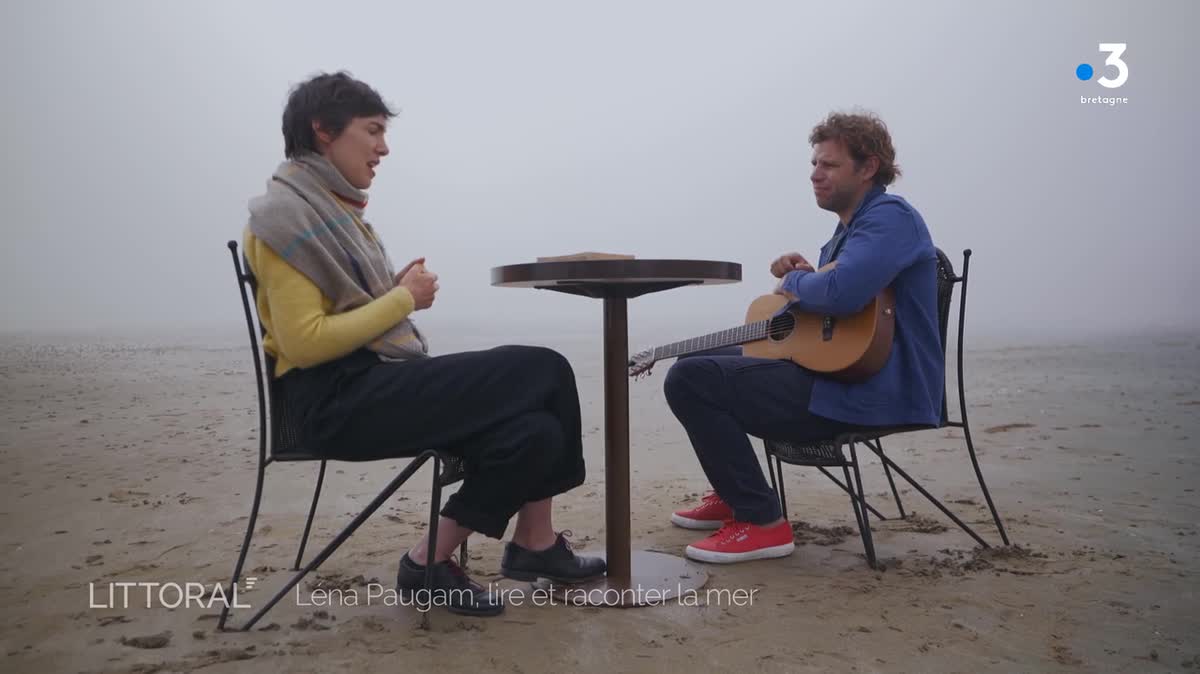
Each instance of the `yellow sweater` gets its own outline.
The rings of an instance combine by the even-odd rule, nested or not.
[[[308,278],[286,262],[268,246],[253,236],[247,227],[243,239],[245,255],[258,284],[256,302],[260,319],[266,333],[263,342],[263,349],[276,359],[275,377],[279,377],[294,367],[307,368],[344,356],[371,342],[412,313],[415,305],[414,298],[407,288],[397,286],[385,294],[360,307],[338,314],[332,313],[333,302]]]

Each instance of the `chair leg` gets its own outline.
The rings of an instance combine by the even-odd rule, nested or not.
[[[990,548],[989,544],[964,522],[897,465],[888,457],[882,455],[880,459],[890,464],[893,469],[931,503],[956,524],[961,529],[969,535],[984,548]]]
[[[856,519],[856,525],[859,529],[860,535],[863,527],[863,515],[856,493],[848,487],[842,487],[849,494],[854,515]],[[849,464],[843,464],[842,468],[844,473],[847,485],[854,485],[849,470]]]
[[[459,552],[460,566],[464,572],[468,570],[468,543],[466,538],[460,545]]]
[[[417,457],[395,478],[329,543],[301,570],[288,581],[285,586],[254,614],[240,630],[248,631],[311,571],[317,568],[330,556],[373,514],[393,495],[395,491],[417,471],[428,459],[436,454],[432,451],[426,451]],[[238,572],[242,560],[239,559]]]
[[[233,574],[228,590],[225,595],[228,601],[224,602],[217,624],[217,631],[225,631],[225,625],[230,609],[230,604],[234,596],[235,588],[239,580],[252,538],[260,505],[265,473],[265,464],[260,460],[256,482],[256,487],[246,532],[235,566]]]
[[[778,493],[778,488],[775,469],[775,465],[773,462],[773,457],[766,448],[765,443],[764,444],[764,453],[768,470],[772,490]]]
[[[962,428],[970,456],[978,482],[1004,545],[1009,546],[1010,542],[993,501],[992,497],[983,477],[971,437],[968,423],[964,411]]]
[[[316,486],[297,555],[295,562],[291,570],[295,571],[299,570],[308,537],[310,532],[323,482],[326,469],[326,460],[321,460]]]
[[[863,514],[861,531],[868,563],[873,570],[878,568],[869,519],[864,509]],[[857,459],[855,441],[849,442],[851,461],[857,486],[858,497],[865,506],[867,502],[863,485],[860,468]]]
[[[776,473],[775,466],[772,455],[768,451],[764,441],[764,452],[772,490],[778,498],[780,493]],[[785,511],[785,506],[780,498],[781,513]],[[783,519],[787,519],[785,514]]]
[[[776,456],[776,469],[779,478],[778,483],[778,494],[780,502],[782,518],[786,521],[790,521],[788,514],[784,483],[782,472],[782,461]]]
[[[881,461],[898,509],[900,519],[906,519],[907,516],[903,506],[890,469],[887,462]],[[882,442],[877,438],[875,448],[881,457],[883,456]],[[866,444],[871,445],[868,441]]]
[[[962,274],[958,279],[961,283],[959,299],[958,334],[956,354],[957,360],[957,384],[961,424],[971,460],[979,483],[1004,545],[1010,545],[1009,539],[1000,519],[992,498],[984,480],[971,437],[965,397],[964,364],[964,335],[967,281],[970,259],[970,249],[964,251],[964,260]]]
[[[848,464],[842,464],[845,475],[846,482],[844,483],[839,480],[827,470],[825,466],[816,466],[820,471],[840,488],[854,499],[857,504],[856,494],[851,488],[852,482],[849,473]],[[868,503],[863,503],[868,511],[876,516],[879,520],[884,521],[888,519],[884,516],[876,509]]]
[[[441,457],[435,453],[433,457],[433,477],[430,504],[429,537],[427,546],[425,580],[425,598],[428,603],[422,610],[421,629],[430,630],[430,620],[429,615],[433,607],[432,581],[437,543],[439,512],[441,505]]]

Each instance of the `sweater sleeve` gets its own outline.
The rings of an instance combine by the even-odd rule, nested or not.
[[[804,311],[837,316],[856,313],[893,281],[896,276],[916,259],[920,247],[913,215],[897,203],[886,203],[873,208],[860,219],[849,234],[835,267],[822,271],[791,271],[785,277],[780,289],[794,298],[793,305]]]
[[[247,233],[245,244],[248,260],[257,279],[260,296],[264,296],[270,316],[270,329],[281,355],[294,365],[302,368],[311,367],[346,355],[367,344],[397,324],[414,311],[414,298],[406,287],[398,286],[368,303],[340,314],[327,313],[327,303],[320,289],[308,278],[286,262],[261,240]]]

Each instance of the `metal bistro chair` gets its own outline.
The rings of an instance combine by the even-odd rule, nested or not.
[[[787,509],[783,481],[783,464],[816,467],[844,491],[849,494],[869,565],[873,569],[878,568],[871,532],[869,513],[881,520],[887,519],[867,502],[859,466],[857,446],[861,444],[877,455],[881,461],[902,519],[907,517],[891,473],[892,469],[984,548],[990,547],[987,542],[885,454],[881,440],[885,436],[917,431],[955,427],[963,429],[966,446],[979,484],[1004,545],[1010,545],[1009,540],[983,477],[972,440],[967,417],[963,373],[963,336],[967,283],[971,250],[963,250],[963,275],[955,275],[952,263],[942,251],[938,249],[937,282],[939,330],[945,356],[950,308],[955,285],[961,282],[957,342],[957,381],[961,421],[950,421],[948,413],[946,395],[943,396],[941,424],[933,426],[866,427],[825,440],[796,442],[773,440],[763,441],[771,482],[779,495],[783,516],[787,520]],[[842,469],[845,482],[838,480],[828,469],[838,467]],[[843,450],[849,448],[848,460]],[[854,474],[854,482],[850,475],[851,468]]]
[[[316,448],[303,445],[299,429],[299,421],[278,390],[274,379],[275,359],[264,353],[260,354],[259,335],[264,333],[255,329],[257,283],[249,265],[239,256],[237,243],[229,240],[228,247],[231,253],[243,305],[255,370],[259,417],[259,447],[256,485],[247,528],[226,596],[230,597],[240,578],[253,535],[260,505],[266,467],[276,462],[320,461],[316,486],[292,571],[298,571],[275,596],[259,609],[240,629],[247,632],[277,603],[310,572],[317,568],[339,547],[386,501],[430,459],[434,463],[429,521],[429,551],[427,559],[425,598],[430,599],[432,572],[442,488],[462,480],[466,470],[459,458],[433,450],[426,450],[417,456],[324,548],[301,569],[301,563],[320,495],[328,459]],[[227,601],[219,616],[218,630],[224,631],[230,607]],[[461,567],[467,567],[467,544],[464,540],[460,550]],[[429,628],[429,610],[423,612],[422,627]]]

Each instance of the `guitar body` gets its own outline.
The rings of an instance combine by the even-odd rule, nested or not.
[[[746,314],[746,324],[769,320],[768,338],[743,343],[743,355],[752,357],[790,360],[808,369],[834,379],[851,383],[867,379],[882,369],[890,353],[894,334],[895,316],[894,292],[887,287],[857,314],[827,319],[823,316],[796,311],[791,311],[773,318],[790,301],[785,296],[777,294],[765,295],[752,302]]]
[[[895,292],[888,286],[857,313],[837,318],[793,310],[780,313],[791,300],[787,296],[776,293],[759,297],[750,304],[743,326],[639,352],[629,361],[629,374],[633,377],[646,375],[656,362],[665,358],[674,358],[711,349],[740,344],[743,355],[758,358],[789,360],[819,375],[848,383],[866,380],[881,370],[890,355],[895,329]],[[826,271],[837,265],[836,261],[823,266],[819,271]]]

